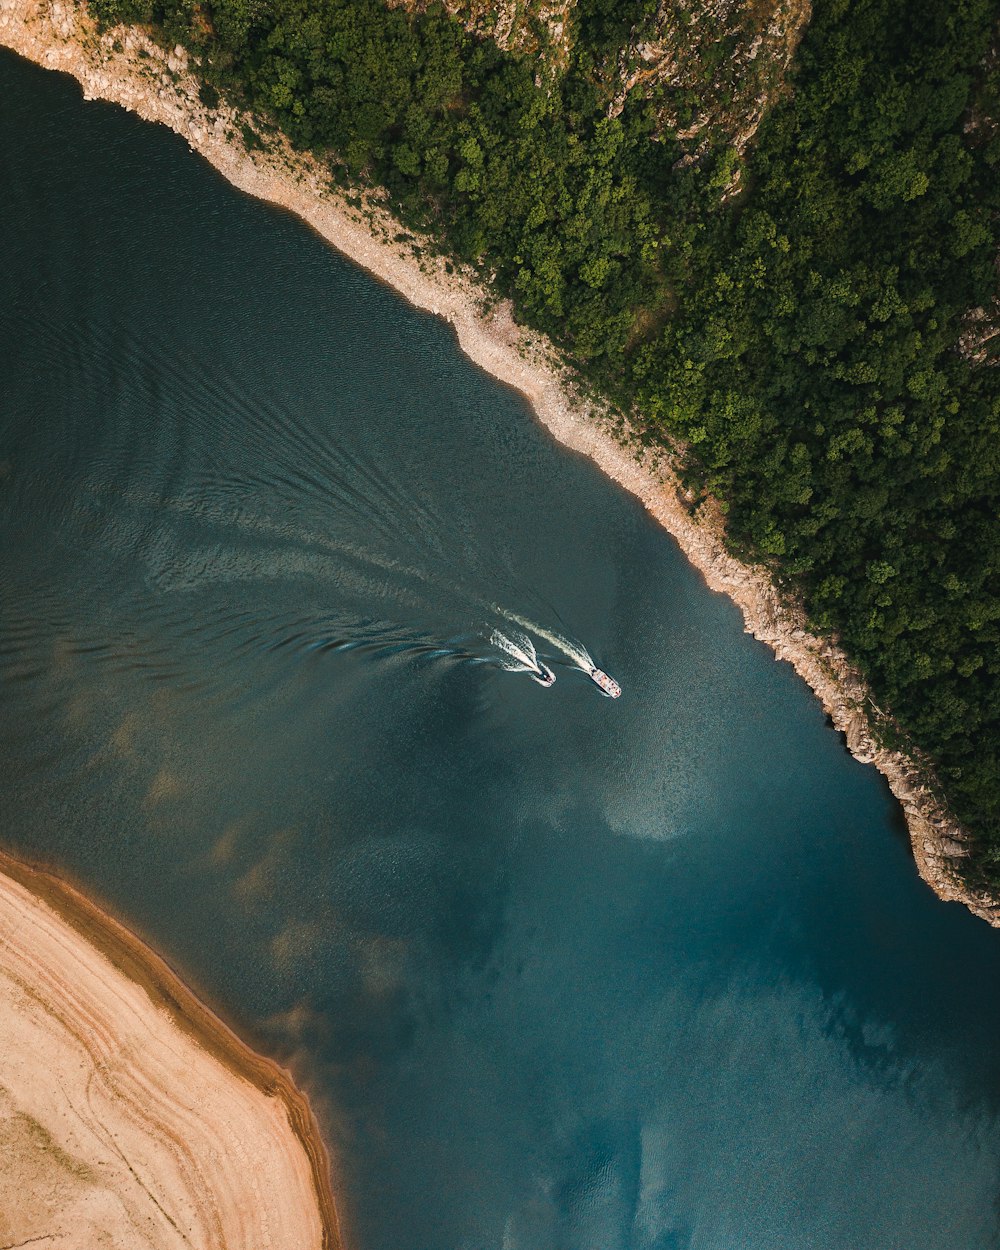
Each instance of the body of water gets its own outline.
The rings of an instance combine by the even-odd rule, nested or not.
[[[84,104],[76,84],[4,54],[0,62],[0,205],[0,836],[8,849],[54,865],[130,922],[251,1041],[290,1064],[312,1098],[333,1150],[351,1250],[977,1250],[999,1245],[1000,934],[932,896],[913,869],[899,812],[878,774],[850,759],[805,686],[744,633],[737,609],[706,587],[637,503],[538,428],[522,400],[468,363],[445,324],[412,310],[289,217],[237,194],[175,137],[105,104]],[[524,631],[558,680],[543,690],[491,639]],[[625,687],[620,701],[604,699],[572,659],[583,647]]]

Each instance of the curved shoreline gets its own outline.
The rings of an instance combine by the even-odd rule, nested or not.
[[[968,889],[953,868],[967,853],[968,836],[947,812],[929,784],[927,769],[902,753],[879,747],[870,726],[867,708],[874,707],[866,684],[836,644],[810,634],[803,612],[782,599],[766,570],[741,563],[726,551],[720,517],[710,514],[696,521],[682,501],[678,484],[670,469],[620,442],[605,414],[579,395],[550,342],[514,324],[509,304],[492,304],[471,273],[447,273],[444,258],[419,257],[396,239],[402,228],[372,199],[354,205],[330,189],[319,164],[286,148],[249,154],[239,140],[240,120],[225,109],[209,111],[201,103],[182,48],[167,54],[138,30],[122,28],[99,37],[91,21],[67,0],[0,0],[0,43],[43,66],[71,73],[82,85],[85,97],[105,99],[174,130],[240,190],[296,213],[333,246],[420,307],[452,322],[462,349],[476,364],[525,395],[542,424],[563,444],[590,457],[609,476],[634,495],[672,536],[712,589],[728,595],[742,611],[746,630],[791,664],[812,689],[858,761],[878,767],[904,811],[919,874],[942,900],[963,903],[976,915],[1000,928],[1000,901]]]
[[[238,1249],[250,1234],[262,1247],[341,1250],[342,1244],[330,1178],[330,1160],[308,1101],[278,1064],[257,1054],[189,990],[166,963],[139,938],[62,879],[0,851],[0,979],[11,982],[3,1026],[15,1034],[0,1062],[0,1073],[10,1064],[19,1077],[7,1091],[28,1104],[42,1102],[49,1119],[37,1121],[59,1158],[73,1157],[58,1135],[73,1136],[68,1109],[83,1127],[81,1139],[110,1145],[109,1159],[117,1156],[163,1218],[186,1244]],[[80,1057],[73,1070],[27,1071],[47,1092],[41,1100],[22,1070],[24,1045],[29,1035]],[[190,1241],[166,1209],[171,1198],[190,1220],[203,1215],[213,1225],[207,1241]],[[169,1191],[163,1205],[141,1179],[133,1159],[143,1157],[148,1165],[181,1162],[151,1179]],[[163,1078],[176,1075],[175,1066],[185,1073],[184,1089],[172,1102]],[[82,1158],[76,1168],[107,1176],[108,1160]],[[259,1192],[254,1166],[272,1169],[265,1199]],[[86,1074],[82,1117],[69,1094]],[[98,1113],[94,1083],[105,1082],[111,1092]],[[215,1116],[211,1134],[191,1134]],[[87,1113],[97,1118],[98,1135],[87,1122]],[[32,1119],[17,1102],[16,1116]],[[16,1151],[7,1166],[17,1167]],[[223,1175],[227,1163],[236,1173]],[[257,1141],[249,1133],[259,1126]]]

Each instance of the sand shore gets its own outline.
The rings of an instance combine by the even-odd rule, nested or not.
[[[591,457],[604,472],[634,494],[672,535],[712,589],[729,595],[743,612],[747,631],[773,648],[776,658],[788,661],[814,691],[855,757],[880,769],[904,809],[919,873],[942,899],[959,902],[1000,928],[1000,901],[967,890],[954,868],[967,853],[967,836],[938,801],[927,768],[898,752],[881,749],[871,731],[870,717],[877,712],[863,680],[836,644],[809,634],[803,612],[781,598],[765,570],[744,565],[726,553],[721,523],[704,509],[696,521],[686,509],[668,463],[653,461],[622,442],[619,430],[576,393],[551,344],[515,325],[509,306],[492,304],[471,274],[446,272],[444,260],[415,255],[410,245],[396,241],[402,228],[373,201],[357,206],[332,193],[319,166],[287,150],[248,153],[241,144],[239,120],[224,110],[208,111],[200,103],[182,48],[166,54],[135,30],[118,30],[99,38],[86,15],[65,0],[0,0],[0,42],[39,64],[73,74],[88,97],[109,100],[178,132],[237,188],[295,212],[338,249],[397,290],[413,304],[444,317],[454,325],[461,347],[477,364],[526,395],[538,417],[559,441]]]
[[[307,1102],[282,1069],[254,1054],[187,991],[165,964],[134,936],[61,881],[0,854],[0,1244],[69,1250],[339,1250],[340,1243],[329,1181],[329,1163]]]

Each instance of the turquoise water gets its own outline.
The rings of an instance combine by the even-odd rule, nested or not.
[[[236,194],[172,135],[103,104],[84,104],[75,85],[4,55],[0,61],[0,330],[0,826],[6,846],[57,866],[137,927],[246,1037],[289,1063],[312,1097],[338,1161],[338,1184],[352,1246],[362,1250],[977,1250],[998,1245],[1000,936],[956,907],[941,905],[916,878],[898,811],[879,776],[851,760],[803,685],[744,633],[736,609],[706,588],[637,504],[538,429],[522,401],[464,360],[448,331],[339,258],[295,220]],[[550,691],[503,667],[489,636],[515,614],[535,623],[534,641],[559,678]],[[604,698],[545,634],[585,647],[625,688],[617,703]]]

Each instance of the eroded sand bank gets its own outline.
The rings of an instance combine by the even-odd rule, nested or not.
[[[187,991],[159,958],[75,891],[52,878],[0,855],[0,1247],[34,1245],[44,1250],[337,1250],[340,1244],[330,1190],[328,1161],[307,1103],[280,1068],[250,1051]]]
[[[878,747],[869,727],[874,708],[865,684],[836,645],[808,634],[803,613],[779,597],[766,571],[744,565],[726,553],[720,522],[705,509],[696,522],[686,509],[668,465],[643,459],[575,392],[550,344],[515,325],[508,305],[490,306],[469,274],[447,273],[443,261],[419,257],[397,239],[401,227],[375,205],[354,206],[332,193],[320,167],[288,150],[248,153],[241,142],[239,121],[225,110],[207,111],[201,104],[182,49],[166,54],[135,30],[116,30],[100,38],[84,12],[63,0],[0,0],[0,42],[40,64],[74,74],[88,98],[107,99],[178,132],[238,188],[297,213],[329,242],[419,306],[449,319],[465,352],[492,375],[522,391],[555,438],[592,458],[607,474],[640,499],[652,515],[668,529],[711,588],[729,595],[742,610],[747,630],[790,663],[815,692],[857,759],[877,766],[905,811],[919,873],[942,899],[961,902],[992,924],[1000,927],[1000,904],[986,895],[968,891],[953,869],[967,853],[965,833],[940,805],[927,781],[929,773],[904,755]]]

